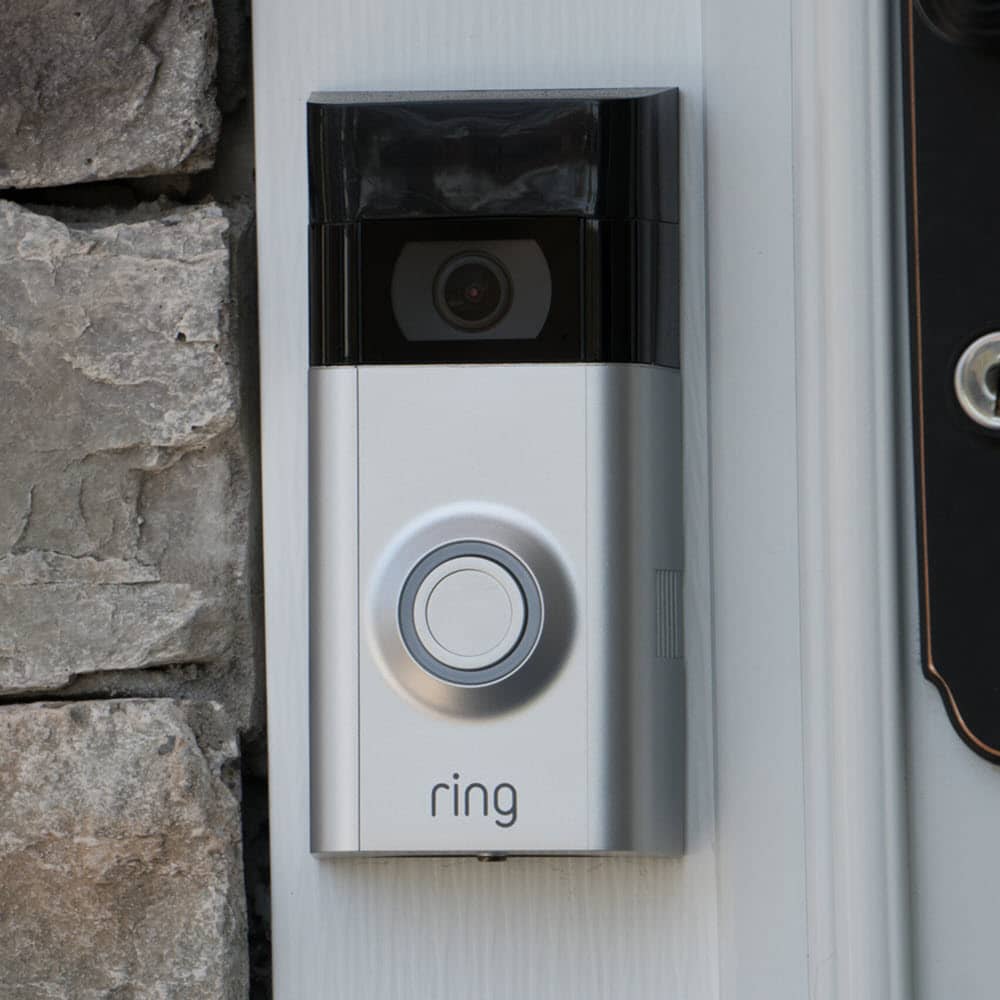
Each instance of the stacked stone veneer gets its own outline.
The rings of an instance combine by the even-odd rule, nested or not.
[[[10,0],[0,5],[0,190],[0,284],[0,996],[5,1000],[167,998],[226,1000],[248,996],[247,924],[241,836],[239,736],[260,727],[260,690],[255,663],[256,534],[251,422],[252,304],[238,294],[251,234],[249,210],[202,199],[184,206],[160,200],[123,209],[65,207],[74,197],[26,191],[103,179],[198,172],[212,166],[221,122],[215,98],[216,18],[209,0]],[[79,203],[100,202],[93,187]]]

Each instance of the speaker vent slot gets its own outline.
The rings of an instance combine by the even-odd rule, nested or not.
[[[682,632],[682,574],[680,570],[655,570],[656,636],[656,657],[666,659],[680,659],[683,655]]]

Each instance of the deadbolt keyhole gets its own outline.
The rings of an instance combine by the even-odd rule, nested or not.
[[[984,380],[988,393],[994,398],[994,407],[993,412],[996,415],[1000,406],[1000,362],[997,362],[987,369],[984,375]]]
[[[954,377],[954,387],[957,399],[965,414],[978,425],[991,430],[1000,430],[1000,331],[994,331],[976,339],[963,352],[956,366]]]

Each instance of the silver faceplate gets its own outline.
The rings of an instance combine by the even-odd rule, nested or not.
[[[684,684],[677,595],[682,564],[680,374],[644,365],[563,365],[395,366],[320,368],[310,372],[312,849],[315,853],[472,854],[623,852],[676,855],[684,846]],[[491,685],[448,685],[409,657],[397,624],[400,590],[413,567],[438,545],[474,539],[504,547],[523,560],[539,583],[544,605],[542,635],[523,667]]]

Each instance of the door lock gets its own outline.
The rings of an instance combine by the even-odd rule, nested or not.
[[[980,426],[992,430],[1000,430],[1000,348],[1000,331],[993,331],[978,338],[965,349],[956,366],[954,376],[954,386],[957,399],[966,415]]]

